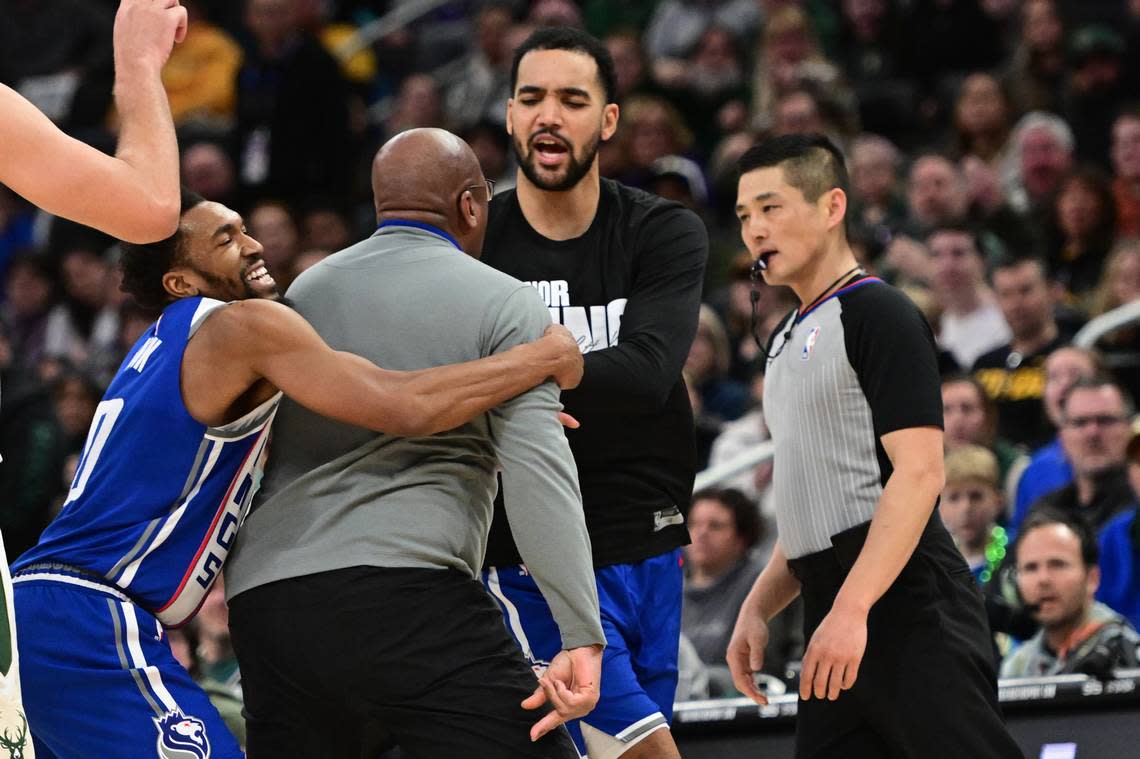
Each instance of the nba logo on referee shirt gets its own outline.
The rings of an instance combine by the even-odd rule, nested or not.
[[[818,338],[820,331],[820,326],[815,326],[807,335],[801,354],[801,359],[807,361],[810,357]]]

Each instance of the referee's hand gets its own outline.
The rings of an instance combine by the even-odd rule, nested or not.
[[[602,658],[602,646],[592,645],[561,651],[557,654],[539,681],[539,686],[532,695],[520,704],[526,709],[536,709],[549,701],[553,709],[531,728],[530,735],[532,741],[536,741],[548,732],[569,720],[583,717],[593,709],[599,699]]]
[[[747,601],[741,607],[726,655],[726,660],[736,689],[759,704],[766,705],[768,700],[758,687],[753,676],[763,668],[764,651],[769,639],[769,629],[761,614],[750,607]]]
[[[813,696],[818,699],[836,700],[842,690],[850,689],[854,685],[865,649],[867,637],[867,613],[845,608],[833,607],[814,632],[806,650],[802,665],[800,684],[800,699],[807,700]]]

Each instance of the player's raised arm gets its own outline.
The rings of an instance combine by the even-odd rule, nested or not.
[[[387,371],[356,355],[331,349],[302,317],[283,305],[263,300],[250,300],[232,304],[206,322],[200,334],[249,374],[251,383],[263,377],[302,405],[322,415],[348,423],[402,436],[422,436],[454,428],[552,377],[565,387],[573,387],[581,377],[582,359],[573,336],[561,328],[553,328],[541,339],[477,361],[411,372]]]
[[[109,156],[63,133],[49,119],[15,91],[0,84],[0,182],[47,212],[93,227],[127,242],[147,243],[167,237],[176,230],[179,214],[178,150],[169,105],[159,76],[175,41],[185,37],[186,13],[176,0],[123,0],[116,18],[114,32],[116,81],[115,101],[123,125],[116,157]]]

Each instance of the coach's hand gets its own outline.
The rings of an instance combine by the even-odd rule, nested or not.
[[[574,388],[580,383],[584,369],[584,359],[576,339],[568,329],[560,325],[552,324],[545,330],[542,340],[548,342],[555,352],[553,367],[551,375],[561,389],[566,390]]]
[[[739,691],[761,705],[766,705],[768,701],[765,695],[761,693],[756,684],[754,674],[762,669],[764,660],[764,651],[769,639],[769,629],[760,612],[752,608],[746,600],[740,610],[727,651],[726,658],[734,685]]]
[[[548,701],[554,709],[532,727],[530,735],[532,741],[536,741],[548,732],[569,720],[583,717],[593,709],[599,699],[603,648],[597,644],[561,651],[557,654],[539,681],[539,686],[532,695],[521,703],[524,709],[536,709]]]
[[[847,690],[854,685],[865,649],[867,637],[867,611],[843,607],[834,607],[824,618],[812,636],[803,658],[800,685],[800,698],[807,700],[814,696],[819,699],[836,700],[842,690]]]

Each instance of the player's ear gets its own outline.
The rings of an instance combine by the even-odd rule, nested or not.
[[[178,299],[188,297],[192,297],[200,294],[200,288],[188,278],[187,274],[184,270],[176,268],[163,275],[162,282],[164,290],[174,298]]]

